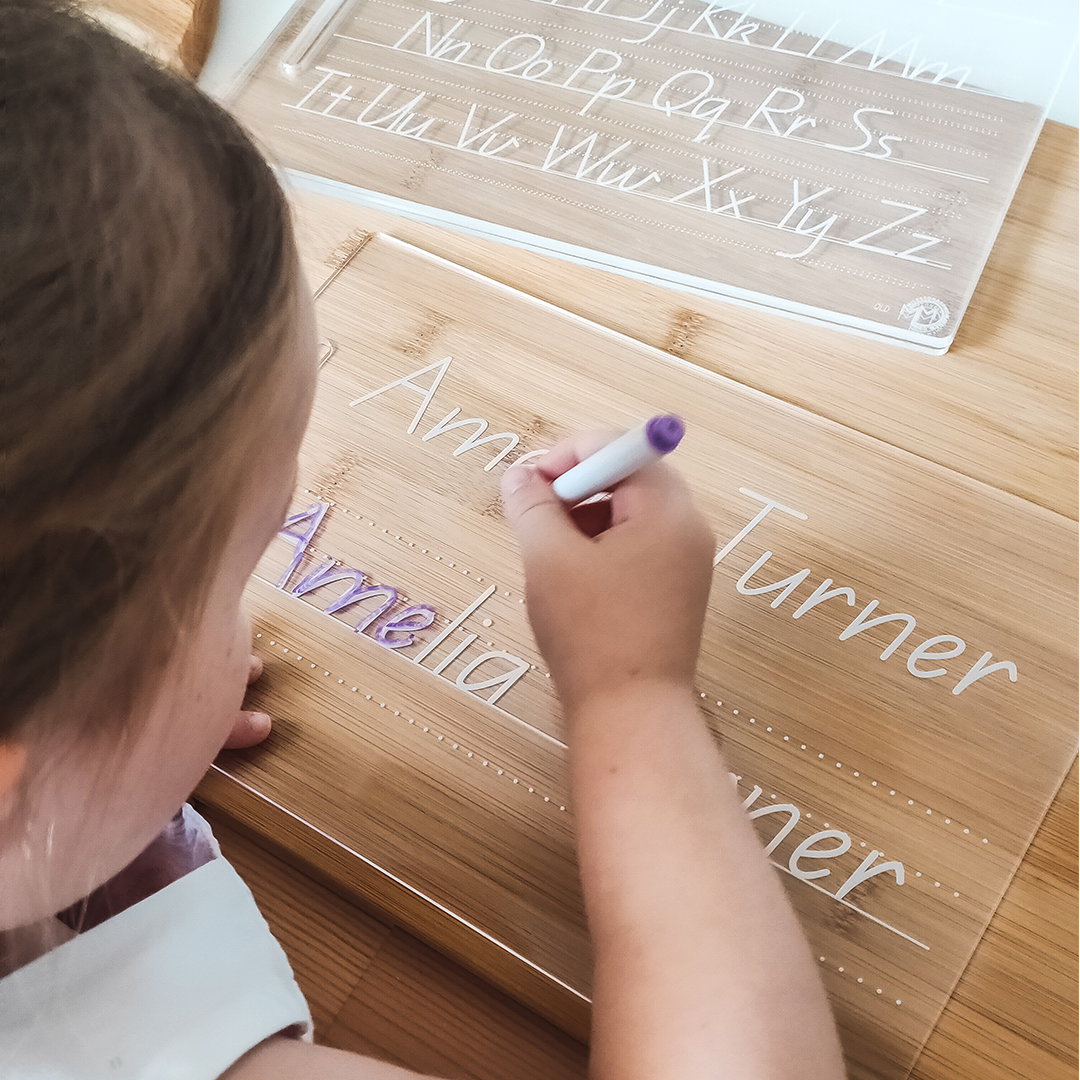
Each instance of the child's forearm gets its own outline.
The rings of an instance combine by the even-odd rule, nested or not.
[[[596,956],[591,1072],[595,1080],[694,1080],[698,1078],[836,1080],[845,1074],[828,1003],[797,921],[737,797],[734,785],[689,691],[667,683],[649,683],[588,700],[569,717],[571,775],[585,900]]]
[[[617,486],[608,505],[611,527],[582,534],[549,483],[605,443],[594,435],[560,443],[537,467],[511,465],[502,478],[506,511],[521,546],[526,568],[530,619],[568,717],[571,780],[586,906],[596,955],[592,1068],[595,1080],[840,1080],[844,1069],[827,1001],[796,920],[754,834],[689,688],[692,683],[713,572],[714,539],[678,474],[656,463]]]

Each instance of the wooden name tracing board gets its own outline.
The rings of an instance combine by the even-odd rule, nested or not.
[[[573,851],[573,819],[558,703],[526,620],[520,559],[499,507],[498,478],[507,463],[581,428],[634,425],[660,411],[680,414],[688,432],[674,457],[719,538],[696,691],[748,811],[801,919],[834,1006],[853,1077],[906,1077],[1076,753],[1076,523],[640,344],[385,236],[367,236],[321,290],[317,304],[323,366],[291,517],[260,563],[248,593],[266,674],[253,697],[276,721],[266,746],[222,754],[200,794],[243,818],[269,820],[281,843],[574,1033],[586,1033],[591,962]]]
[[[787,27],[750,15],[746,5],[682,4],[680,0],[462,0],[413,4],[384,0],[303,4],[232,105],[284,166],[338,183],[401,210],[491,232],[511,241],[693,290],[774,307],[943,353],[953,337],[1042,123],[1042,108],[974,91],[977,73],[930,53],[901,28],[884,28],[855,48],[828,39],[836,21],[810,11]]]

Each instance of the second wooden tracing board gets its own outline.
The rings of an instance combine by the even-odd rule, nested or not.
[[[382,235],[365,238],[317,300],[323,365],[291,517],[260,565],[250,591],[267,678],[258,703],[280,719],[267,749],[221,757],[222,775],[282,807],[297,827],[333,839],[342,855],[382,872],[431,908],[424,933],[466,953],[470,936],[551,989],[543,1009],[558,1020],[588,1002],[590,961],[574,861],[572,815],[558,702],[527,623],[519,555],[501,513],[497,481],[506,464],[584,427],[635,425],[656,412],[678,413],[689,431],[676,456],[719,540],[696,692],[750,814],[800,916],[835,1007],[853,1077],[905,1077],[982,934],[1075,752],[1075,523],[663,354]]]
[[[937,53],[923,39],[942,12],[939,3],[883,4],[863,13],[876,32],[856,32],[824,2],[811,3],[787,25],[763,17],[753,4],[685,3],[680,0],[460,0],[413,4],[384,0],[306,0],[237,95],[233,107],[282,164],[359,198],[642,277],[788,311],[942,353],[950,344],[1041,124],[1043,108],[977,90],[980,73]],[[998,34],[1024,40],[1036,22],[984,11],[973,23],[998,23]],[[1069,35],[1064,31],[1038,40],[1040,63],[1053,71]],[[829,35],[846,29],[856,36],[843,44]],[[1000,77],[993,62],[982,75]]]

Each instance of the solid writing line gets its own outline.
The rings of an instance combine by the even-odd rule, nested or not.
[[[484,939],[583,1001],[591,1004],[591,999],[536,963],[516,951],[492,935],[370,859],[348,846],[215,764],[209,767],[298,823],[357,859],[412,895],[430,905],[464,927],[478,934]]]
[[[578,87],[571,87],[538,79],[530,79],[514,72],[487,68],[426,53],[349,35],[337,33],[335,37],[361,44],[389,50],[460,68],[502,76],[557,90],[563,90],[593,98],[594,91]],[[887,160],[880,156],[856,150],[846,150],[842,147],[795,135],[783,136],[761,128],[748,128],[737,122],[719,119],[710,121],[708,125],[732,128],[767,137],[799,142],[811,146],[878,160]],[[979,183],[989,183],[989,178],[954,171],[923,163],[889,157],[890,164],[903,165]],[[701,122],[699,118],[674,110],[664,110],[645,102],[626,97],[614,99],[602,98],[598,100],[614,100],[666,116],[682,116],[689,120]],[[651,133],[657,138],[669,137],[669,132],[661,130]]]
[[[646,22],[639,17],[618,15],[606,11],[555,3],[551,0],[527,0],[527,2],[539,3],[547,7],[556,7],[583,14],[593,15],[599,18],[610,19],[638,26],[665,30],[672,33],[683,34],[693,38],[699,38],[711,43],[717,42],[772,52],[801,59],[810,59],[842,68],[896,78],[921,85],[936,86],[963,91],[982,96],[1010,101],[1014,101],[1019,99],[1006,98],[960,81],[948,82],[922,79],[886,69],[865,67],[855,64],[846,64],[828,57],[778,48],[778,44],[795,31],[798,21],[785,28],[785,33],[772,45],[749,41],[738,36],[722,37],[702,31],[695,31],[689,28]],[[977,114],[988,120],[1000,122],[1001,118],[987,114]],[[808,31],[798,31],[799,35],[816,38],[819,36]],[[644,43],[623,38],[619,41],[628,44],[639,44]],[[497,14],[494,12],[478,12],[482,14]],[[723,14],[723,10],[717,10],[716,14]],[[732,29],[739,27],[737,23]],[[818,45],[823,41],[819,38]]]
[[[858,907],[846,900],[838,897],[813,882],[801,877],[784,864],[770,860],[772,865],[835,901],[847,907],[924,950],[930,951],[929,946]]]
[[[530,724],[499,706],[488,701],[478,694],[472,692],[466,687],[459,687],[455,681],[418,663],[414,657],[403,655],[399,649],[394,651],[399,660],[412,664],[443,682],[466,694],[470,697],[513,721],[518,725],[562,750],[567,750],[566,744],[545,731]],[[274,583],[253,573],[252,578],[283,594],[291,596],[299,603],[303,603],[307,607],[325,614],[314,605],[306,602],[284,589],[281,589]],[[347,623],[332,616],[326,616],[348,633],[355,633],[355,629]],[[361,634],[366,640],[371,641],[371,637]],[[484,599],[492,594],[488,593]]]
[[[843,898],[839,898],[832,893],[811,881],[804,878],[794,872],[788,866],[770,859],[771,864],[786,873],[819,892],[835,901],[845,906],[895,934],[914,944],[924,950],[929,951],[929,946],[921,942],[893,926],[874,916]],[[507,713],[502,709],[497,706],[489,706],[497,711],[502,713],[519,724],[538,734],[542,735],[549,741],[565,749],[565,745],[558,740],[555,739],[539,729],[535,728],[519,718]],[[398,883],[405,885],[418,895],[431,902],[436,904],[436,906],[440,906],[434,901],[408,886],[403,881]],[[469,694],[469,696],[486,704],[489,704],[477,695],[473,694]],[[448,681],[440,675],[434,676],[444,682]],[[382,868],[373,863],[369,864],[377,869],[382,870]],[[272,584],[261,578],[256,578],[268,585]],[[253,789],[248,789],[264,798],[261,794]],[[406,657],[402,657],[412,663],[416,661]],[[421,669],[427,671],[429,669],[423,668]],[[332,836],[327,838],[333,840]],[[365,860],[365,862],[370,862],[370,860]],[[492,937],[491,941],[496,941]],[[213,768],[217,768],[217,766],[212,766]],[[290,813],[287,810],[283,812]],[[352,852],[353,855],[358,853]],[[295,598],[300,602],[299,598]],[[400,880],[395,878],[395,881]],[[358,857],[363,858],[363,856],[359,856]],[[497,942],[496,942],[496,944],[502,944]],[[339,620],[335,620],[336,623]],[[238,780],[236,782],[241,783]],[[381,871],[385,873],[387,871]],[[473,929],[477,929],[474,926]],[[336,839],[334,842],[337,843]],[[344,626],[345,624],[340,624]],[[223,771],[219,769],[218,771]],[[298,818],[297,820],[302,820]],[[308,826],[313,828],[313,826]]]
[[[391,135],[489,160],[497,160],[509,166],[586,184],[604,189],[610,187],[592,180],[521,161],[511,157],[499,157],[453,143],[369,124],[360,126]],[[737,213],[724,213],[725,207],[713,210],[683,202],[685,209],[719,216],[727,220],[735,220],[792,235],[807,237],[810,233]],[[952,270],[952,264],[866,246],[862,248],[878,255],[897,258],[904,262],[926,265],[945,270]],[[282,107],[319,116],[356,127],[355,122],[343,117],[282,102]],[[665,196],[658,196],[639,189],[620,189],[626,194],[665,204],[672,204],[672,199]],[[817,242],[852,247],[852,242],[825,234],[817,236]]]

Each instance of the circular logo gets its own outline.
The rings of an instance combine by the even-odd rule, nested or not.
[[[920,297],[904,304],[899,313],[898,320],[909,320],[909,329],[920,333],[936,333],[944,328],[949,318],[949,309],[945,303],[934,297]]]

